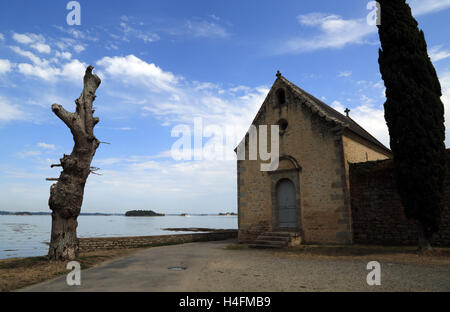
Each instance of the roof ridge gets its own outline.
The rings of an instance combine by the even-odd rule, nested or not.
[[[348,127],[348,125],[344,122],[332,116],[325,111],[319,106],[317,104],[314,97],[305,91],[288,80],[283,76],[280,76],[279,79],[280,79],[286,84],[293,89],[293,91],[300,94],[300,96],[306,97],[307,100],[310,100],[310,103],[304,102],[303,104],[307,105],[310,109],[312,105],[313,106],[312,110],[313,112],[318,114],[320,117],[324,117],[327,121],[332,121],[344,127]]]
[[[309,101],[303,102],[306,106],[310,107],[313,113],[317,113],[320,117],[324,117],[328,121],[332,121],[341,126],[349,130],[359,136],[363,138],[390,153],[391,153],[391,150],[378,140],[371,134],[350,117],[344,115],[330,106],[299,87],[280,74],[277,79],[279,79],[293,90],[293,91]]]

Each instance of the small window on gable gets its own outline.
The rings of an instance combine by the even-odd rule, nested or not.
[[[279,124],[280,134],[284,134],[284,133],[287,129],[288,128],[288,124],[287,120],[283,119],[281,119],[277,122],[278,126]]]
[[[281,88],[277,90],[276,93],[278,105],[282,105],[286,103],[286,97],[284,89],[281,89]]]

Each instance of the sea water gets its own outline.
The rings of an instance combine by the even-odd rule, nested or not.
[[[150,236],[155,235],[176,234],[189,233],[191,232],[177,232],[162,230],[165,228],[203,228],[226,229],[237,229],[237,216],[210,216],[187,216],[139,217],[111,216],[79,216],[78,221],[77,235],[81,238],[96,237]],[[51,225],[51,215],[45,215],[19,216],[0,215],[0,259],[19,257],[41,256],[47,254],[50,239]]]

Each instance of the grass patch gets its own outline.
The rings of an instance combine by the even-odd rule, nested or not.
[[[28,258],[21,258],[16,260],[18,261],[10,261],[12,262],[5,260],[6,261],[1,260],[0,265],[0,270],[7,269],[13,269],[22,268],[39,264],[47,261],[46,257],[30,257]]]

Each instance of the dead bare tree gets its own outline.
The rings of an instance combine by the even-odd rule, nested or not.
[[[99,121],[99,118],[93,116],[94,110],[92,105],[96,97],[95,93],[101,82],[100,78],[96,75],[92,73],[93,67],[89,66],[86,70],[84,78],[84,87],[80,97],[75,101],[76,105],[76,112],[72,113],[65,110],[61,105],[55,104],[52,105],[52,111],[65,123],[72,133],[74,142],[74,146],[71,155],[65,155],[60,159],[60,163],[51,166],[64,168],[58,179],[46,179],[52,181],[56,180],[58,182],[51,186],[49,202],[49,206],[52,211],[52,227],[48,258],[52,260],[72,260],[76,258],[79,246],[76,231],[78,225],[77,220],[82,206],[85,184],[89,174],[98,168],[91,168],[91,163],[97,149],[101,142],[95,136],[93,131],[95,126]]]

